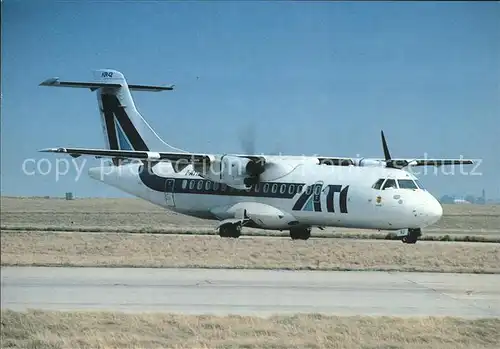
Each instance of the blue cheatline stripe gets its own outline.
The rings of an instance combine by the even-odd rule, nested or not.
[[[102,103],[102,109],[104,113],[106,126],[111,149],[116,149],[120,146],[119,141],[117,138],[117,132],[115,132],[116,125],[120,125],[123,133],[133,146],[132,149],[137,150],[149,151],[149,149],[145,142],[132,122],[124,107],[120,105],[120,103],[115,95],[111,94],[101,94],[100,96]]]
[[[317,200],[314,200],[313,191],[314,188],[301,192],[305,183],[275,182],[269,182],[258,184],[246,190],[240,189],[236,189],[225,184],[216,182],[202,178],[180,178],[162,177],[153,173],[141,165],[138,169],[139,178],[145,186],[155,191],[164,193],[167,189],[167,181],[171,181],[169,184],[168,191],[178,194],[188,194],[211,195],[230,196],[271,198],[292,199],[298,195],[299,196],[292,209],[293,211],[301,210],[321,212],[321,206],[317,207],[321,203]],[[330,185],[331,194],[327,196],[332,202],[329,206],[329,212],[333,212],[333,193],[340,192],[340,213],[347,213],[347,197],[349,185],[340,191],[341,185]]]
[[[308,201],[305,205],[303,209],[305,211],[313,211],[313,201],[311,196]]]
[[[240,189],[236,189],[225,184],[215,182],[201,178],[179,178],[161,177],[149,171],[142,164],[138,169],[140,181],[149,188],[155,191],[161,192],[165,192],[166,184],[167,180],[174,180],[173,191],[175,193],[212,195],[233,196],[256,197],[278,198],[287,199],[293,199],[297,194],[298,186],[304,184],[298,183],[268,182],[256,185],[246,190]]]
[[[115,125],[121,150],[133,150],[133,149],[130,142],[129,142],[117,120],[115,118]]]

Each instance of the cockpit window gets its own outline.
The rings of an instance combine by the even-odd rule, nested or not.
[[[416,184],[413,180],[409,179],[398,179],[398,184],[400,189],[418,189],[417,185]]]
[[[383,183],[385,179],[383,178],[381,179],[380,179],[371,187],[378,190],[381,188],[382,184]]]
[[[425,189],[422,185],[419,180],[415,180],[415,182],[419,189],[425,190]]]
[[[387,180],[384,184],[382,190],[385,190],[390,188],[395,189],[397,189],[396,181],[393,179],[387,179]]]

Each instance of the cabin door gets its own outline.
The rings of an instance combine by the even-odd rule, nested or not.
[[[167,179],[165,183],[165,198],[167,206],[171,207],[175,207],[174,194],[174,188],[175,180],[173,179]]]

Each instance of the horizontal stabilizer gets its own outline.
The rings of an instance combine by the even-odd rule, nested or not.
[[[86,82],[64,81],[58,80],[60,79],[56,77],[45,80],[39,86],[58,87],[81,88],[88,88],[92,91],[105,87],[112,88],[118,88],[123,86],[122,83],[101,81],[97,82]],[[160,91],[173,90],[175,85],[166,86],[144,85],[133,84],[129,84],[128,87],[130,90],[137,91],[160,92]]]

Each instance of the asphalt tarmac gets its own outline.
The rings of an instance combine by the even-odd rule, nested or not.
[[[138,312],[166,312],[190,314],[208,314],[225,315],[230,314],[268,316],[274,314],[307,313],[319,313],[337,315],[435,316],[454,316],[471,318],[484,317],[500,317],[500,275],[427,273],[373,272],[232,270],[216,269],[94,268],[24,267],[2,267],[1,272],[2,309],[24,310],[31,308],[54,310],[96,310]]]

